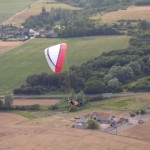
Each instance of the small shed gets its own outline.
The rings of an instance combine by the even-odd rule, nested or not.
[[[110,121],[111,117],[111,115],[106,113],[102,113],[94,112],[93,111],[92,118],[102,123],[104,122],[105,123]]]
[[[77,123],[73,125],[73,128],[84,129],[84,125],[81,123]]]

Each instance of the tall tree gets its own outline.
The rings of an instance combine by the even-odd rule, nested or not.
[[[3,100],[0,100],[0,111],[3,107]]]
[[[13,97],[11,95],[7,95],[6,97],[5,95],[4,104],[4,105],[7,110],[11,109],[13,102]]]

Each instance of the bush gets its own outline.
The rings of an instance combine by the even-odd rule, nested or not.
[[[26,94],[30,95],[34,94],[38,94],[38,95],[46,93],[48,88],[45,88],[41,86],[32,86],[34,87],[28,86],[22,86],[22,87],[14,89],[13,93],[16,94]]]
[[[150,90],[150,77],[145,77],[147,78],[142,78],[134,82],[130,83],[127,87],[128,91],[141,92],[149,92]]]
[[[85,86],[85,89],[84,90],[86,94],[100,94],[104,92],[106,88],[104,83],[96,79],[97,80],[94,79],[89,81],[88,81]]]
[[[54,104],[56,105],[49,106],[49,111],[50,109],[54,110],[58,109],[58,105]]]
[[[96,95],[98,96],[93,96],[89,98],[88,97],[88,101],[92,102],[96,101],[100,101],[106,99],[101,95]]]
[[[142,116],[143,115],[146,113],[145,110],[141,110],[140,112]]]
[[[0,99],[0,109],[4,108],[3,107],[3,100]]]
[[[99,127],[99,123],[95,120],[93,119],[89,119],[91,120],[88,120],[88,124],[87,128],[90,129],[98,129]]]
[[[130,113],[130,117],[135,117],[135,113]]]
[[[31,105],[30,108],[30,110],[39,110],[40,109],[40,105],[38,104],[34,104],[36,105]]]
[[[76,101],[77,101],[79,105],[83,105],[86,101],[85,96],[83,91],[81,90],[76,96]]]
[[[6,110],[8,110],[12,109],[13,99],[14,98],[10,95],[6,95],[8,96],[5,96],[4,101],[4,106]]]
[[[108,86],[109,92],[122,92],[123,90],[121,83],[119,82],[117,78],[114,78],[108,81]]]
[[[76,112],[77,111],[77,107],[76,106],[72,106],[71,108],[70,106],[69,112]]]

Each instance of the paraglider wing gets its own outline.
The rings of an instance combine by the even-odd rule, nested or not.
[[[62,43],[48,48],[46,49],[45,50],[45,55],[48,63],[51,69],[56,73],[62,72],[61,71],[63,67],[65,57],[66,53],[67,45],[66,43]]]

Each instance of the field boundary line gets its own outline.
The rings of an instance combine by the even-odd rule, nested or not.
[[[0,55],[5,53],[11,50],[13,50],[13,49],[18,47],[28,42],[33,39],[34,39],[33,37],[32,39],[28,39],[28,40],[17,45],[13,47],[8,49],[5,51],[5,50],[2,52],[0,52]],[[6,42],[7,42],[7,41],[6,40]]]
[[[28,7],[26,7],[24,8],[18,12],[16,12],[16,14],[9,18],[1,22],[1,24],[7,24],[7,21],[8,23],[10,19],[11,20],[16,16],[20,14],[25,11]],[[40,2],[40,0],[34,2],[28,5],[32,6],[35,5],[35,4]]]

